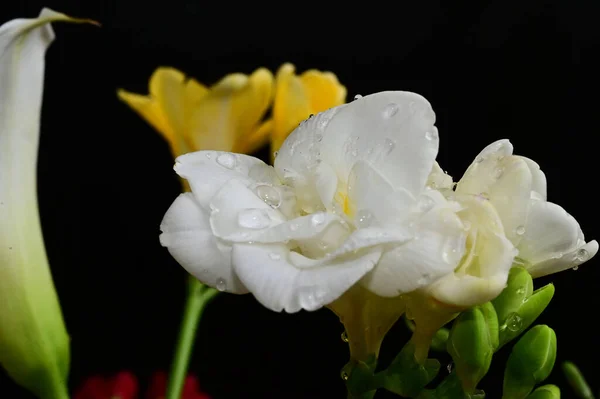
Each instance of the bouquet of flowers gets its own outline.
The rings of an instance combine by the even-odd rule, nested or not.
[[[557,204],[547,201],[546,178],[536,161],[515,154],[509,140],[498,140],[482,150],[457,182],[436,161],[440,139],[431,103],[417,93],[391,90],[357,97],[346,104],[347,91],[332,72],[309,70],[297,76],[293,64],[283,64],[275,75],[263,67],[248,75],[235,72],[209,87],[173,68],[158,68],[150,79],[148,96],[119,90],[118,97],[156,129],[170,145],[183,190],[165,213],[157,239],[190,275],[188,296],[172,370],[154,376],[147,398],[205,398],[195,379],[186,373],[201,312],[217,294],[252,294],[263,306],[276,312],[314,311],[326,307],[338,316],[345,330],[341,338],[348,343],[350,358],[340,372],[350,398],[372,398],[380,388],[407,398],[482,398],[486,394],[477,387],[488,371],[495,353],[512,343],[502,386],[488,395],[510,399],[560,398],[560,389],[554,385],[542,385],[556,363],[557,338],[551,327],[534,323],[551,301],[555,290],[552,284],[535,289],[532,279],[578,267],[598,253],[598,242],[586,241],[577,221]],[[54,38],[51,22],[95,23],[44,9],[37,19],[13,19],[0,28],[0,363],[16,382],[42,399],[68,399],[69,341],[45,252],[37,208],[36,171],[45,52]],[[113,379],[91,378],[73,397],[77,399],[131,399],[137,395],[137,381],[131,374],[121,373]],[[413,334],[386,369],[377,366],[381,343],[392,326],[402,318]],[[564,364],[565,372],[580,397],[591,398],[591,391],[574,365]],[[447,351],[454,364],[446,376],[439,376],[440,364],[431,349]],[[272,157],[264,161],[248,155],[269,144]]]

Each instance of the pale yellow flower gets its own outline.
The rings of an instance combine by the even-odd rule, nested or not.
[[[252,153],[268,142],[268,126],[260,122],[272,102],[273,86],[273,76],[267,69],[259,68],[250,75],[236,73],[228,75],[210,88],[191,78],[187,79],[183,73],[173,68],[160,67],[156,70],[150,79],[149,88],[150,95],[145,96],[119,90],[118,96],[152,125],[168,142],[175,157],[189,152],[206,149]]]
[[[300,75],[295,75],[295,67],[289,62],[280,67],[276,75],[275,94],[271,132],[271,153],[277,152],[289,134],[296,128],[298,124],[312,115],[345,103],[347,91],[345,87],[340,84],[335,74],[331,72],[324,72],[314,69],[308,70]]]

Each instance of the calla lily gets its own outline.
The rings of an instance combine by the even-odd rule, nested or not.
[[[594,240],[587,243],[577,221],[561,207],[546,200],[546,178],[537,163],[525,157],[513,155],[513,148],[509,140],[500,140],[486,147],[476,158],[456,186],[455,192],[448,195],[462,204],[463,210],[458,214],[468,224],[467,255],[456,272],[443,278],[429,288],[430,294],[444,303],[465,307],[485,302],[496,297],[505,286],[509,271],[514,262],[528,270],[532,277],[539,277],[576,267],[592,258],[598,252],[598,243]]]
[[[275,98],[273,108],[273,118],[271,122],[271,146],[272,154],[279,149],[287,137],[300,123],[311,115],[345,103],[347,91],[345,87],[340,84],[335,74],[331,72],[322,72],[315,69],[308,70],[299,75],[295,75],[295,67],[289,62],[280,67],[276,75],[276,81]]]
[[[79,22],[92,22],[73,18],[44,8],[38,18],[12,20],[0,26],[0,285],[0,362],[15,381],[43,398],[68,398],[66,382],[69,368],[69,340],[52,280],[44,245],[38,212],[36,179],[40,116],[44,76],[45,52],[54,39],[54,33],[49,23],[58,21]]]
[[[168,142],[174,156],[202,149],[209,149],[250,153],[257,150],[268,141],[270,123],[261,123],[262,118],[271,104],[273,92],[273,75],[267,70],[261,67],[248,76],[240,73],[229,74],[210,88],[191,78],[186,79],[184,73],[172,68],[161,67],[156,70],[150,79],[148,96],[139,95],[122,90],[118,91],[118,97],[149,122]]]
[[[466,236],[465,227],[457,214],[458,205],[427,185],[438,149],[438,138],[434,114],[429,103],[417,94],[405,92],[383,92],[364,97],[321,113],[308,119],[295,129],[282,146],[272,168],[256,158],[226,152],[204,151],[183,155],[176,159],[175,171],[190,184],[191,192],[180,195],[167,212],[161,225],[161,242],[184,268],[203,282],[220,290],[240,294],[250,292],[265,306],[275,311],[315,310],[338,300],[351,288],[371,291],[373,308],[377,308],[377,298],[394,298],[426,286],[456,269],[464,253]],[[372,339],[370,350],[375,351],[385,331],[404,310],[402,303],[395,304],[395,315],[386,314],[386,320]],[[346,325],[354,317],[365,317],[365,312],[337,302],[332,305]],[[348,338],[361,329],[353,325]],[[351,297],[355,299],[357,290],[352,290]],[[354,313],[347,316],[344,309]]]

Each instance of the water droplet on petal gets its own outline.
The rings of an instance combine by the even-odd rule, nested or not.
[[[484,158],[480,156],[477,156],[475,159],[475,163],[480,163],[484,161]]]
[[[274,187],[267,185],[259,185],[256,189],[257,194],[262,200],[276,210],[281,204],[281,197],[278,191]]]
[[[315,137],[314,135],[316,141],[319,142],[321,142],[323,138],[322,134],[317,133],[316,135],[315,133]]]
[[[242,227],[252,229],[262,229],[268,227],[270,224],[271,220],[266,210],[262,209],[247,209],[239,212],[238,217],[238,224]]]
[[[340,375],[342,379],[342,380],[347,381],[349,377],[349,375],[346,371],[342,371]]]
[[[383,113],[383,117],[386,118],[390,118],[394,116],[398,111],[399,108],[397,104],[393,103],[390,103],[384,108]]]
[[[226,290],[226,280],[223,278],[218,278],[216,282],[216,286],[217,290],[222,292]]]
[[[576,251],[574,257],[577,262],[583,262],[587,260],[588,256],[589,255],[587,250],[583,248],[580,248],[580,249]]]
[[[311,217],[311,221],[314,226],[318,226],[325,222],[325,215],[322,213],[316,213]]]
[[[297,223],[292,223],[291,225],[290,223],[290,227],[289,225],[291,231],[295,231],[298,230],[299,226]]]
[[[432,209],[435,204],[434,200],[430,197],[426,195],[423,195],[419,198],[418,202],[418,206],[419,208],[422,212],[426,212]]]
[[[516,227],[515,232],[517,235],[522,236],[525,232],[525,227],[526,226],[520,225]]]
[[[272,260],[280,260],[281,258],[281,256],[277,253],[269,253],[269,258]]]
[[[356,217],[356,223],[357,227],[361,228],[365,228],[370,226],[372,224],[373,220],[373,216],[371,212],[365,209],[362,209],[357,212]]]
[[[504,170],[502,167],[497,167],[494,171],[494,178],[498,179],[502,177]]]
[[[514,312],[510,314],[509,314],[507,318],[505,323],[507,327],[510,331],[515,332],[522,328],[522,319],[521,317],[518,313]]]
[[[349,342],[348,336],[346,331],[343,331],[341,334],[341,338],[343,342]]]
[[[354,100],[357,100],[363,97],[362,95],[358,94],[354,96]]]
[[[212,158],[212,154],[209,152],[208,151],[205,155],[207,159],[211,159]]]
[[[573,267],[572,270],[577,271],[579,269],[579,265],[578,267],[577,265]]]
[[[237,160],[234,154],[227,153],[223,153],[218,156],[216,160],[218,164],[228,169],[232,169],[236,166],[237,162]]]
[[[276,150],[273,154],[275,159],[278,155],[280,153],[277,151]]]
[[[388,138],[386,138],[384,142],[384,150],[386,155],[388,155],[394,150],[395,146],[395,142],[392,140]]]
[[[426,139],[431,141],[432,140],[437,140],[438,138],[438,134],[436,129],[435,128],[431,131],[427,131],[425,134]]]

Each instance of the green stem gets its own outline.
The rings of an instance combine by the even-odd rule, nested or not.
[[[196,335],[197,328],[202,314],[206,306],[215,295],[219,293],[217,290],[207,287],[194,278],[190,276],[188,287],[188,293],[174,358],[172,365],[167,388],[166,399],[180,399]]]

